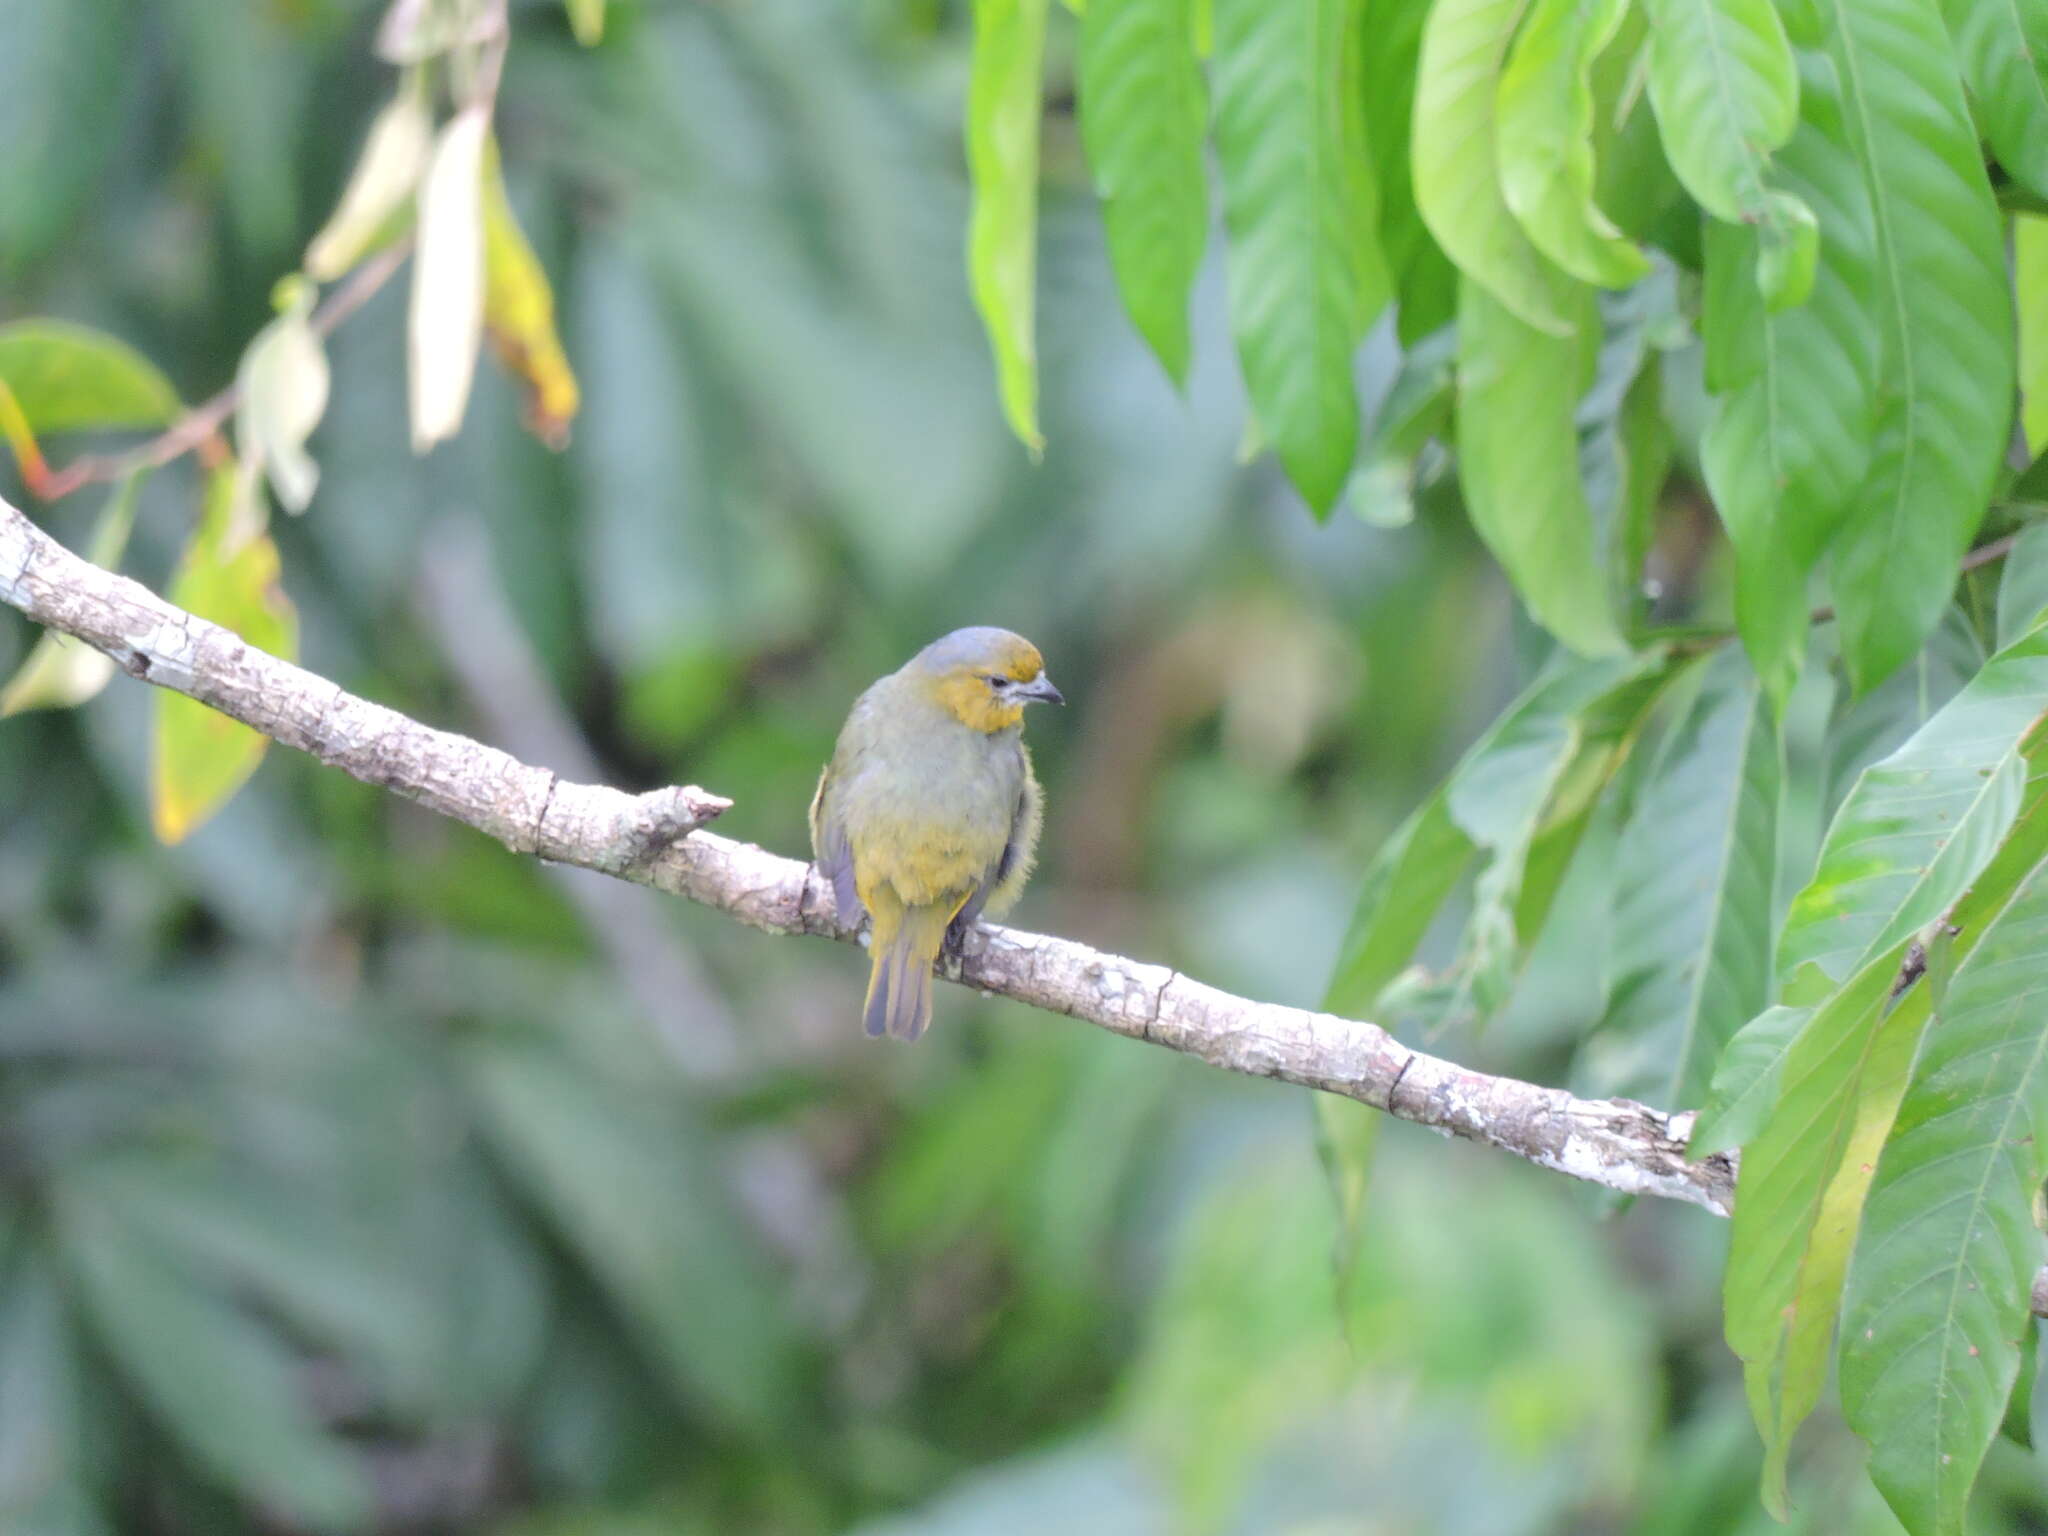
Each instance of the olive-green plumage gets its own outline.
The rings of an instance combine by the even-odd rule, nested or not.
[[[956,939],[984,910],[994,916],[1015,901],[1030,873],[1042,818],[1042,797],[1020,734],[1024,705],[1035,700],[1062,702],[1032,644],[1005,630],[976,627],[946,635],[867,689],[853,705],[809,811],[813,850],[842,914],[864,909],[870,921],[872,969],[864,1015],[866,1033],[915,1040],[931,1021],[933,963],[951,933]]]

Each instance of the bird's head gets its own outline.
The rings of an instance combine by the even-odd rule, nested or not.
[[[1064,703],[1062,695],[1045,675],[1042,657],[1034,645],[1010,631],[989,627],[973,627],[955,631],[927,646],[906,668],[950,714],[973,729],[994,733],[1020,724],[1025,704],[1042,701]]]

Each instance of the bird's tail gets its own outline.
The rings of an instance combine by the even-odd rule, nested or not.
[[[872,968],[864,1012],[865,1033],[874,1038],[887,1034],[909,1042],[918,1039],[931,1021],[934,963],[957,904],[889,909],[879,902],[871,940]]]

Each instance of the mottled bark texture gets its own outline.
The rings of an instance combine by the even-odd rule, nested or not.
[[[632,880],[714,907],[767,932],[854,939],[856,928],[835,912],[830,887],[805,864],[699,830],[731,802],[696,787],[672,787],[640,795],[574,782],[462,736],[430,728],[248,645],[230,633],[66,551],[7,503],[0,501],[0,599],[34,620],[98,647],[135,677],[187,694],[289,746],[485,833],[514,850]],[[985,924],[971,935],[952,980],[1197,1057],[1216,1067],[1344,1095],[1409,1121],[1491,1145],[1555,1171],[1623,1192],[1686,1201],[1725,1216],[1731,1205],[1735,1167],[1725,1155],[1688,1164],[1682,1150],[1691,1119],[1620,1100],[1581,1100],[1561,1090],[1485,1075],[1408,1048],[1371,1023],[1235,997],[1169,969],[1108,954],[1073,941]]]

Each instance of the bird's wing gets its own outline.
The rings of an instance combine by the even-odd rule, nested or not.
[[[857,922],[864,909],[858,895],[851,848],[833,796],[829,794],[831,771],[829,766],[821,773],[810,811],[810,819],[814,854],[820,871],[832,884],[837,912],[843,924]]]
[[[1020,785],[1007,840],[997,860],[954,921],[962,929],[976,921],[992,898],[997,898],[997,910],[1001,910],[1013,900],[1030,872],[1042,815],[1041,791],[1027,759],[1024,776]]]

